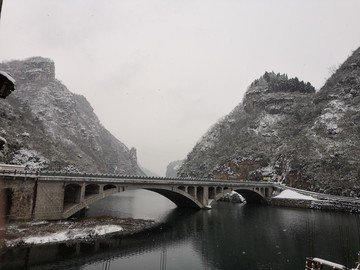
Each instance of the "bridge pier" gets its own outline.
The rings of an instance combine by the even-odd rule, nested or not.
[[[31,178],[14,176],[0,176],[0,186],[1,190],[0,199],[0,206],[4,208],[2,210],[5,212],[0,211],[5,217],[5,220],[29,220],[32,218],[32,214],[34,202],[35,189],[36,189],[35,181]]]
[[[206,207],[208,205],[209,201],[209,189],[208,187],[204,187],[203,190],[203,199],[201,203]]]
[[[85,183],[82,183],[81,188],[79,202],[83,201],[85,199],[86,185]]]
[[[58,220],[62,219],[63,208],[64,202],[64,189],[65,191],[64,183],[60,182],[38,182],[37,187],[36,197],[33,215],[33,220]]]

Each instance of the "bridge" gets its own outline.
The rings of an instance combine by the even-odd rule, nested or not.
[[[268,200],[282,190],[283,186],[273,182],[249,182],[194,178],[173,178],[134,176],[103,174],[71,173],[50,172],[32,173],[25,172],[0,171],[0,178],[5,200],[5,216],[11,220],[57,220],[66,219],[95,202],[111,195],[129,190],[144,189],[159,193],[173,202],[179,207],[189,207],[203,209],[211,208],[213,204],[227,193],[235,191],[242,195],[249,202],[259,202]]]

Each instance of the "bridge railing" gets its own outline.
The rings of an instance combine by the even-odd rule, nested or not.
[[[133,175],[111,174],[92,173],[76,172],[68,172],[46,171],[42,171],[38,173],[40,177],[42,176],[72,178],[78,178],[99,179],[130,180],[157,181],[180,182],[208,182],[206,183],[214,182],[218,182],[231,184],[248,183],[262,185],[266,184],[273,185],[275,184],[272,182],[264,181],[252,182],[248,181],[230,180],[217,179],[207,178],[198,178],[186,177],[182,178],[178,177],[157,177],[153,176]]]
[[[35,176],[39,174],[37,171],[33,171],[19,170],[21,171],[17,170],[0,170],[0,174],[3,175],[11,175],[28,176]]]
[[[183,178],[177,177],[164,177],[152,176],[136,175],[114,174],[93,173],[77,172],[68,172],[46,171],[42,171],[38,173],[41,176],[52,176],[73,177],[81,177],[102,178],[107,178],[128,179],[142,179],[151,180],[149,179],[158,180],[177,180],[182,181],[186,180],[203,181],[218,181],[218,179],[200,178],[195,178],[187,177]]]
[[[187,177],[183,178],[177,177],[160,177],[137,175],[108,174],[95,173],[75,172],[44,171],[27,171],[5,170],[0,170],[0,175],[26,177],[30,177],[38,179],[42,179],[49,181],[89,181],[108,182],[114,180],[114,182],[123,182],[135,184],[137,183],[142,184],[182,184],[199,184],[199,183],[215,185],[228,185],[229,187],[241,185],[264,186],[277,186],[277,183],[265,181],[257,181],[259,182],[228,180],[220,179]]]

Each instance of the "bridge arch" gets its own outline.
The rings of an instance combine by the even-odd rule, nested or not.
[[[214,187],[209,187],[208,190],[208,195],[209,199],[215,199],[216,195],[216,188]]]
[[[178,188],[172,187],[163,188],[153,187],[131,187],[125,190],[123,187],[119,188],[114,185],[107,185],[103,187],[103,192],[97,193],[99,186],[97,185],[90,184],[85,187],[85,190],[88,186],[88,190],[82,201],[81,198],[81,186],[77,184],[70,184],[65,187],[64,202],[64,210],[62,216],[65,219],[70,217],[79,211],[88,206],[94,203],[99,200],[122,191],[131,190],[143,189],[155,192],[167,198],[178,206],[190,208],[198,208],[200,209],[204,207],[199,199],[203,199],[201,191],[203,191],[203,187],[198,187],[196,188],[192,186],[193,189],[190,189],[191,193],[190,194],[184,190],[180,189],[182,186]],[[197,194],[198,198],[194,198],[196,197],[191,194]]]
[[[167,198],[178,206],[190,208],[208,208],[208,206],[213,204],[227,193],[235,191],[242,195],[248,203],[260,203],[268,198],[271,190],[268,186],[252,185],[248,185],[234,187],[226,185],[222,186],[218,184],[212,185],[205,185],[182,183],[179,185],[165,185],[162,183],[150,184],[138,179],[138,182],[130,185],[126,184],[113,183],[109,182],[104,184],[102,183],[86,182],[82,184],[76,183],[70,183],[65,186],[64,195],[64,201],[62,214],[62,218],[67,218],[84,208],[101,199],[113,194],[129,190],[143,189],[155,192]]]
[[[99,194],[100,192],[100,186],[97,184],[88,184],[87,186],[86,184],[85,191],[85,198],[90,197],[88,196]]]
[[[64,197],[64,206],[67,204],[79,203],[81,199],[81,185],[77,184],[69,184],[65,186]]]
[[[241,188],[243,189],[239,189],[233,190],[238,193],[245,198],[246,202],[251,203],[260,203],[264,201],[265,201],[265,199],[264,195],[259,192],[259,191],[255,189],[256,190]],[[210,202],[209,205],[211,206],[215,204],[215,203],[227,194],[231,192],[231,190],[229,189],[223,189],[221,192],[221,188],[216,188],[216,196],[215,196],[212,201],[210,197],[210,192],[209,195]]]
[[[116,186],[111,184],[108,184],[103,187],[103,191],[114,189],[116,189]]]
[[[190,194],[178,188],[174,189],[144,188],[146,190],[152,191],[157,193],[167,198],[178,206],[192,208],[202,208],[202,205],[198,199],[196,199]]]

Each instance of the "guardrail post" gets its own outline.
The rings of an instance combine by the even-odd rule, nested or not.
[[[78,202],[82,202],[84,200],[85,196],[85,192],[86,188],[85,183],[82,183],[81,188],[80,201]]]

